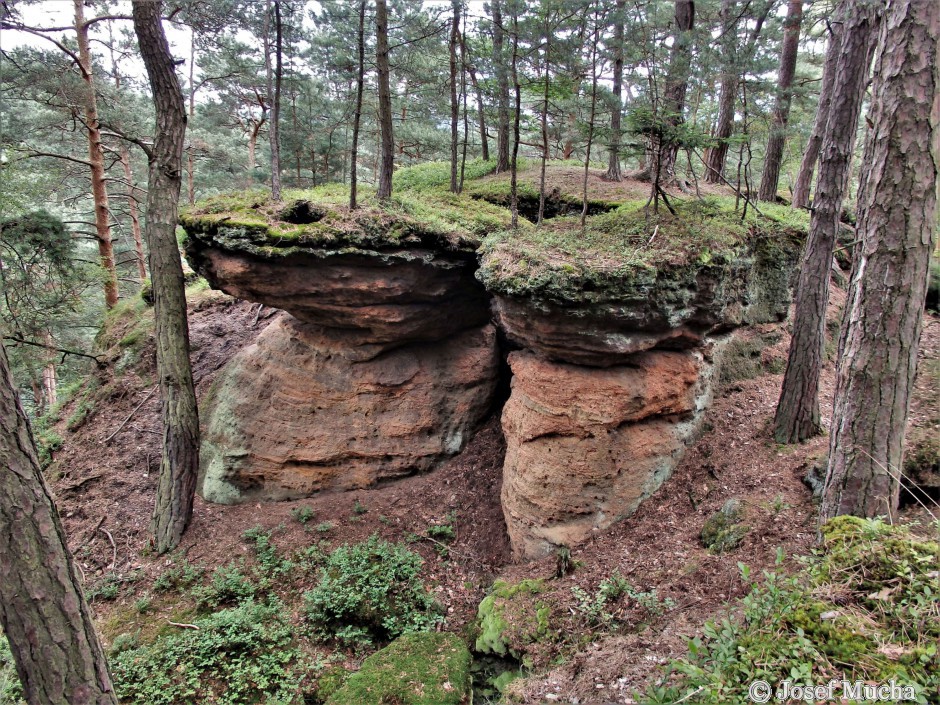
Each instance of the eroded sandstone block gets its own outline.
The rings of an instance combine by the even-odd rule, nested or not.
[[[709,400],[711,372],[710,349],[691,351],[651,351],[635,355],[627,365],[597,368],[547,361],[527,351],[509,355],[513,375],[511,396],[503,410],[502,423],[507,443],[502,501],[513,550],[519,559],[544,556],[558,546],[571,546],[586,540],[595,529],[603,529],[635,511],[639,504],[657,489],[675,468]]]
[[[371,332],[321,328],[284,315],[275,320],[252,345],[239,353],[222,371],[203,407],[204,429],[199,490],[206,500],[223,503],[304,497],[321,490],[343,490],[366,487],[381,481],[427,470],[461,450],[472,431],[488,411],[496,382],[498,362],[495,332],[491,324],[472,328],[439,342],[402,345],[373,343]]]

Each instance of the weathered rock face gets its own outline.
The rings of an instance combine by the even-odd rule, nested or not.
[[[632,356],[631,363],[602,369],[547,361],[529,352],[511,353],[512,394],[503,411],[502,422],[507,443],[502,501],[514,553],[521,558],[541,557],[559,546],[571,546],[586,540],[594,530],[602,529],[633,512],[671,474],[698,425],[709,399],[713,349],[692,351],[651,351]]]
[[[494,389],[498,363],[494,329],[489,325],[472,328],[441,342],[408,345],[374,344],[368,331],[347,331],[317,327],[284,315],[271,324],[253,345],[240,352],[221,373],[203,407],[205,423],[202,448],[200,490],[206,500],[222,503],[303,497],[322,490],[352,489],[426,470],[462,449],[466,439],[488,410]]]
[[[706,335],[744,325],[784,320],[791,302],[790,281],[799,253],[798,244],[757,241],[751,251],[708,265],[695,264],[636,274],[623,291],[587,291],[568,301],[557,300],[549,294],[518,296],[497,289],[494,299],[494,310],[500,324],[512,341],[555,360],[599,367],[623,364],[635,353],[655,348],[684,349],[702,345]],[[504,256],[498,253],[486,257]]]
[[[293,252],[276,258],[265,258],[208,244],[191,249],[191,257],[212,286],[236,297],[265,304],[288,311],[300,320],[327,327],[362,330],[375,343],[438,340],[466,328],[484,325],[489,319],[488,304],[483,286],[473,277],[474,265],[468,258],[416,249],[382,253]]]

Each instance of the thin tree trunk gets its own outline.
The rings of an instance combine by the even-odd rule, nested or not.
[[[580,221],[581,227],[585,226],[588,209],[588,190],[589,170],[594,131],[594,126],[596,114],[597,84],[597,47],[599,39],[599,19],[595,10],[594,21],[594,29],[591,53],[592,55],[591,62],[592,82],[590,115],[588,125],[588,136],[586,148],[585,164],[583,182],[582,209]]]
[[[802,261],[796,295],[796,310],[787,367],[774,421],[774,436],[779,443],[790,443],[804,440],[820,432],[820,417],[818,397],[820,368],[822,364],[825,338],[825,315],[828,302],[831,264],[843,198],[850,173],[850,163],[861,105],[864,95],[881,8],[864,0],[850,0],[847,4],[840,53],[835,71],[834,92],[821,155],[819,176],[809,234]]]
[[[804,152],[799,172],[793,189],[792,208],[804,208],[808,205],[813,176],[829,114],[836,65],[840,47],[842,27],[841,17],[843,9],[841,3],[836,12],[836,20],[829,24],[830,36],[824,67],[816,114],[812,131]]]
[[[84,104],[85,119],[88,141],[92,192],[94,204],[95,224],[100,260],[105,273],[104,290],[106,308],[111,309],[118,302],[118,281],[114,257],[110,226],[110,215],[99,120],[93,73],[93,64],[90,52],[88,26],[84,18],[84,0],[74,0],[75,14],[74,20],[79,51],[80,70],[86,89]]]
[[[919,0],[892,1],[880,38],[880,49],[875,63],[871,117],[872,126],[865,152],[858,204],[857,237],[862,241],[853,266],[852,284],[844,311],[827,478],[820,515],[821,521],[843,513],[869,517],[885,514],[892,518],[897,507],[904,438],[922,328],[928,270],[936,224],[938,157],[938,77],[935,63],[927,57],[936,57],[940,40],[940,15],[930,3]]]
[[[477,79],[476,73],[472,65],[468,63],[467,68],[472,86],[474,90],[477,106],[479,130],[481,141],[481,155],[483,160],[488,161],[490,157],[489,152],[489,148],[488,137],[486,129],[483,94]]]
[[[155,304],[155,327],[157,370],[162,402],[163,451],[154,513],[151,527],[156,553],[168,552],[178,545],[191,519],[198,468],[200,433],[189,351],[189,336],[182,265],[175,234],[181,184],[182,161],[186,124],[183,96],[174,69],[174,63],[161,24],[161,2],[134,0],[133,5],[134,28],[151,84],[156,116],[155,141],[150,163],[146,229]]]
[[[359,20],[357,40],[358,61],[356,99],[353,125],[352,142],[350,157],[350,197],[349,208],[354,211],[357,207],[357,176],[358,146],[361,122],[362,107],[364,87],[365,57],[365,40],[364,31],[366,0],[361,0],[359,7]]]
[[[450,88],[451,130],[450,159],[450,191],[456,193],[458,189],[458,129],[459,109],[457,79],[457,45],[459,37],[460,9],[459,0],[452,0],[452,16],[449,49]]]
[[[510,169],[509,143],[510,123],[509,92],[509,79],[507,73],[504,49],[504,31],[500,0],[492,0],[491,5],[493,28],[493,57],[497,82],[497,161],[496,172],[501,173]]]
[[[467,60],[465,46],[464,36],[466,32],[466,7],[462,9],[463,15],[463,29],[459,38],[460,44],[460,52],[461,82],[460,86],[463,116],[463,133],[461,151],[461,159],[459,180],[457,192],[462,194],[464,183],[469,134],[468,105],[467,76]]]
[[[0,346],[0,467],[0,526],[5,527],[0,533],[0,625],[7,636],[28,705],[117,705],[104,654],[94,626],[52,497],[40,470],[35,447],[24,411],[17,397],[5,350]]]
[[[510,163],[510,174],[511,223],[512,229],[517,229],[519,212],[518,205],[518,154],[520,138],[521,106],[521,88],[519,80],[517,67],[518,59],[518,9],[513,6],[512,17],[513,29],[511,71],[515,102],[515,108],[513,122],[513,142]]]
[[[188,109],[189,121],[192,122],[195,114],[195,95],[194,72],[196,54],[195,41],[195,29],[191,29],[191,38],[188,83]],[[194,162],[194,147],[191,141],[187,149],[187,192],[189,205],[195,205]]]
[[[128,148],[123,144],[120,151],[120,159],[122,164],[127,185],[127,200],[132,227],[139,278],[143,282],[147,277],[140,222],[136,198],[134,192],[136,188],[133,184],[133,177]]]
[[[611,181],[621,181],[622,177],[620,165],[620,148],[621,130],[623,73],[624,59],[624,22],[625,0],[616,0],[616,17],[614,27],[614,34],[613,45],[615,56],[612,92],[613,98],[613,104],[611,116],[611,139],[609,147],[609,158],[608,169],[604,179]]]
[[[789,0],[785,24],[773,121],[766,150],[761,182],[758,192],[758,200],[776,202],[777,192],[792,98],[792,87],[796,66],[803,7],[803,0]]]
[[[545,47],[544,66],[543,101],[541,115],[541,128],[542,150],[540,170],[539,205],[537,220],[537,225],[543,224],[546,195],[546,175],[549,145],[548,138],[548,127],[547,118],[550,90],[550,60],[551,38],[549,25],[548,10],[546,9],[546,15],[544,31],[544,43]]]
[[[733,134],[734,110],[740,80],[739,69],[741,63],[747,64],[753,59],[756,45],[764,23],[775,3],[771,0],[766,0],[755,18],[755,23],[750,33],[741,58],[739,60],[733,28],[728,26],[733,5],[729,0],[722,2],[723,30],[730,38],[723,51],[723,70],[721,78],[719,105],[719,114],[714,134],[716,145],[707,151],[705,161],[706,168],[705,179],[707,183],[723,183],[725,166],[729,149],[728,141]]]
[[[380,135],[380,141],[377,197],[381,200],[389,199],[392,192],[392,180],[394,164],[394,141],[392,121],[389,58],[387,0],[376,0],[376,60],[378,91],[378,104]]]
[[[693,0],[675,0],[676,31],[671,53],[663,99],[664,121],[669,129],[673,130],[684,122],[683,115],[688,84],[692,43],[692,30],[694,25],[695,7]],[[674,175],[678,146],[674,139],[668,139],[665,143],[657,145],[656,172],[654,179],[658,179],[663,176],[670,178]]]
[[[283,30],[280,6],[280,0],[273,0],[275,39],[274,47],[275,61],[273,72],[274,83],[271,104],[271,122],[269,126],[269,140],[271,155],[271,171],[272,197],[274,201],[281,201],[281,168],[279,132],[283,66],[282,68],[283,36]]]

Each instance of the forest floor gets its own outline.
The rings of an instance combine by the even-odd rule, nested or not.
[[[159,465],[160,402],[154,391],[153,337],[143,336],[136,349],[137,361],[127,359],[132,346],[113,345],[110,362],[88,384],[98,390],[79,422],[74,421],[81,393],[63,409],[55,429],[63,442],[47,472],[74,553],[92,595],[104,583],[120,587],[105,598],[93,598],[92,607],[107,642],[121,634],[180,620],[179,605],[154,599],[152,608],[142,614],[131,607],[143,596],[154,596],[153,581],[180,559],[212,569],[251,552],[242,534],[257,525],[270,532],[274,544],[284,551],[318,543],[333,547],[378,535],[392,541],[411,540],[424,559],[423,577],[447,612],[445,629],[471,636],[479,604],[497,576],[513,583],[525,578],[546,578],[542,599],[551,604],[552,639],[533,646],[527,657],[531,675],[510,685],[517,702],[626,703],[658,676],[662,665],[685,652],[689,638],[700,633],[704,622],[725,613],[726,603],[747,593],[751,585],[742,579],[739,562],[749,565],[754,575],[773,568],[780,548],[784,554],[783,570],[811,551],[816,540],[816,507],[803,478],[827,453],[828,436],[795,446],[776,445],[767,431],[778,395],[789,340],[783,323],[747,329],[738,336],[740,370],[726,376],[707,415],[705,431],[667,482],[633,515],[572,552],[574,571],[556,578],[556,558],[521,564],[513,563],[500,507],[501,466],[504,448],[497,408],[462,453],[434,472],[371,489],[324,495],[298,501],[232,506],[210,505],[197,498],[194,518],[177,555],[154,557],[148,550],[148,528]],[[205,395],[218,370],[262,331],[277,312],[204,290],[190,300],[190,321],[197,394]],[[627,598],[612,606],[614,619],[600,625],[587,620],[577,598],[578,589],[593,595],[601,582],[617,574],[657,599],[663,610],[647,610]],[[743,504],[749,529],[739,547],[720,556],[709,553],[699,541],[703,522],[733,497]],[[940,317],[926,315],[920,361],[940,359]],[[911,414],[916,420],[936,416],[936,387],[921,380]],[[429,525],[452,523],[457,535],[445,552],[425,535]],[[822,375],[822,417],[828,424],[833,386],[833,362],[828,361]],[[112,322],[111,339],[127,341],[136,320]],[[842,293],[834,291],[829,330],[836,330]],[[349,652],[344,665],[355,669],[362,656]],[[924,518],[914,509],[906,509],[906,518]]]

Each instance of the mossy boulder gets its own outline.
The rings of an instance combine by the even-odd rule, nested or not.
[[[522,660],[531,645],[549,639],[551,611],[549,604],[537,597],[545,588],[542,580],[528,579],[512,585],[499,579],[495,582],[490,593],[480,604],[478,610],[478,624],[479,632],[474,647],[477,652]]]
[[[364,661],[360,670],[350,676],[340,688],[326,701],[327,705],[450,705],[469,705],[471,700],[470,653],[463,641],[451,633],[415,633],[402,636]]]

